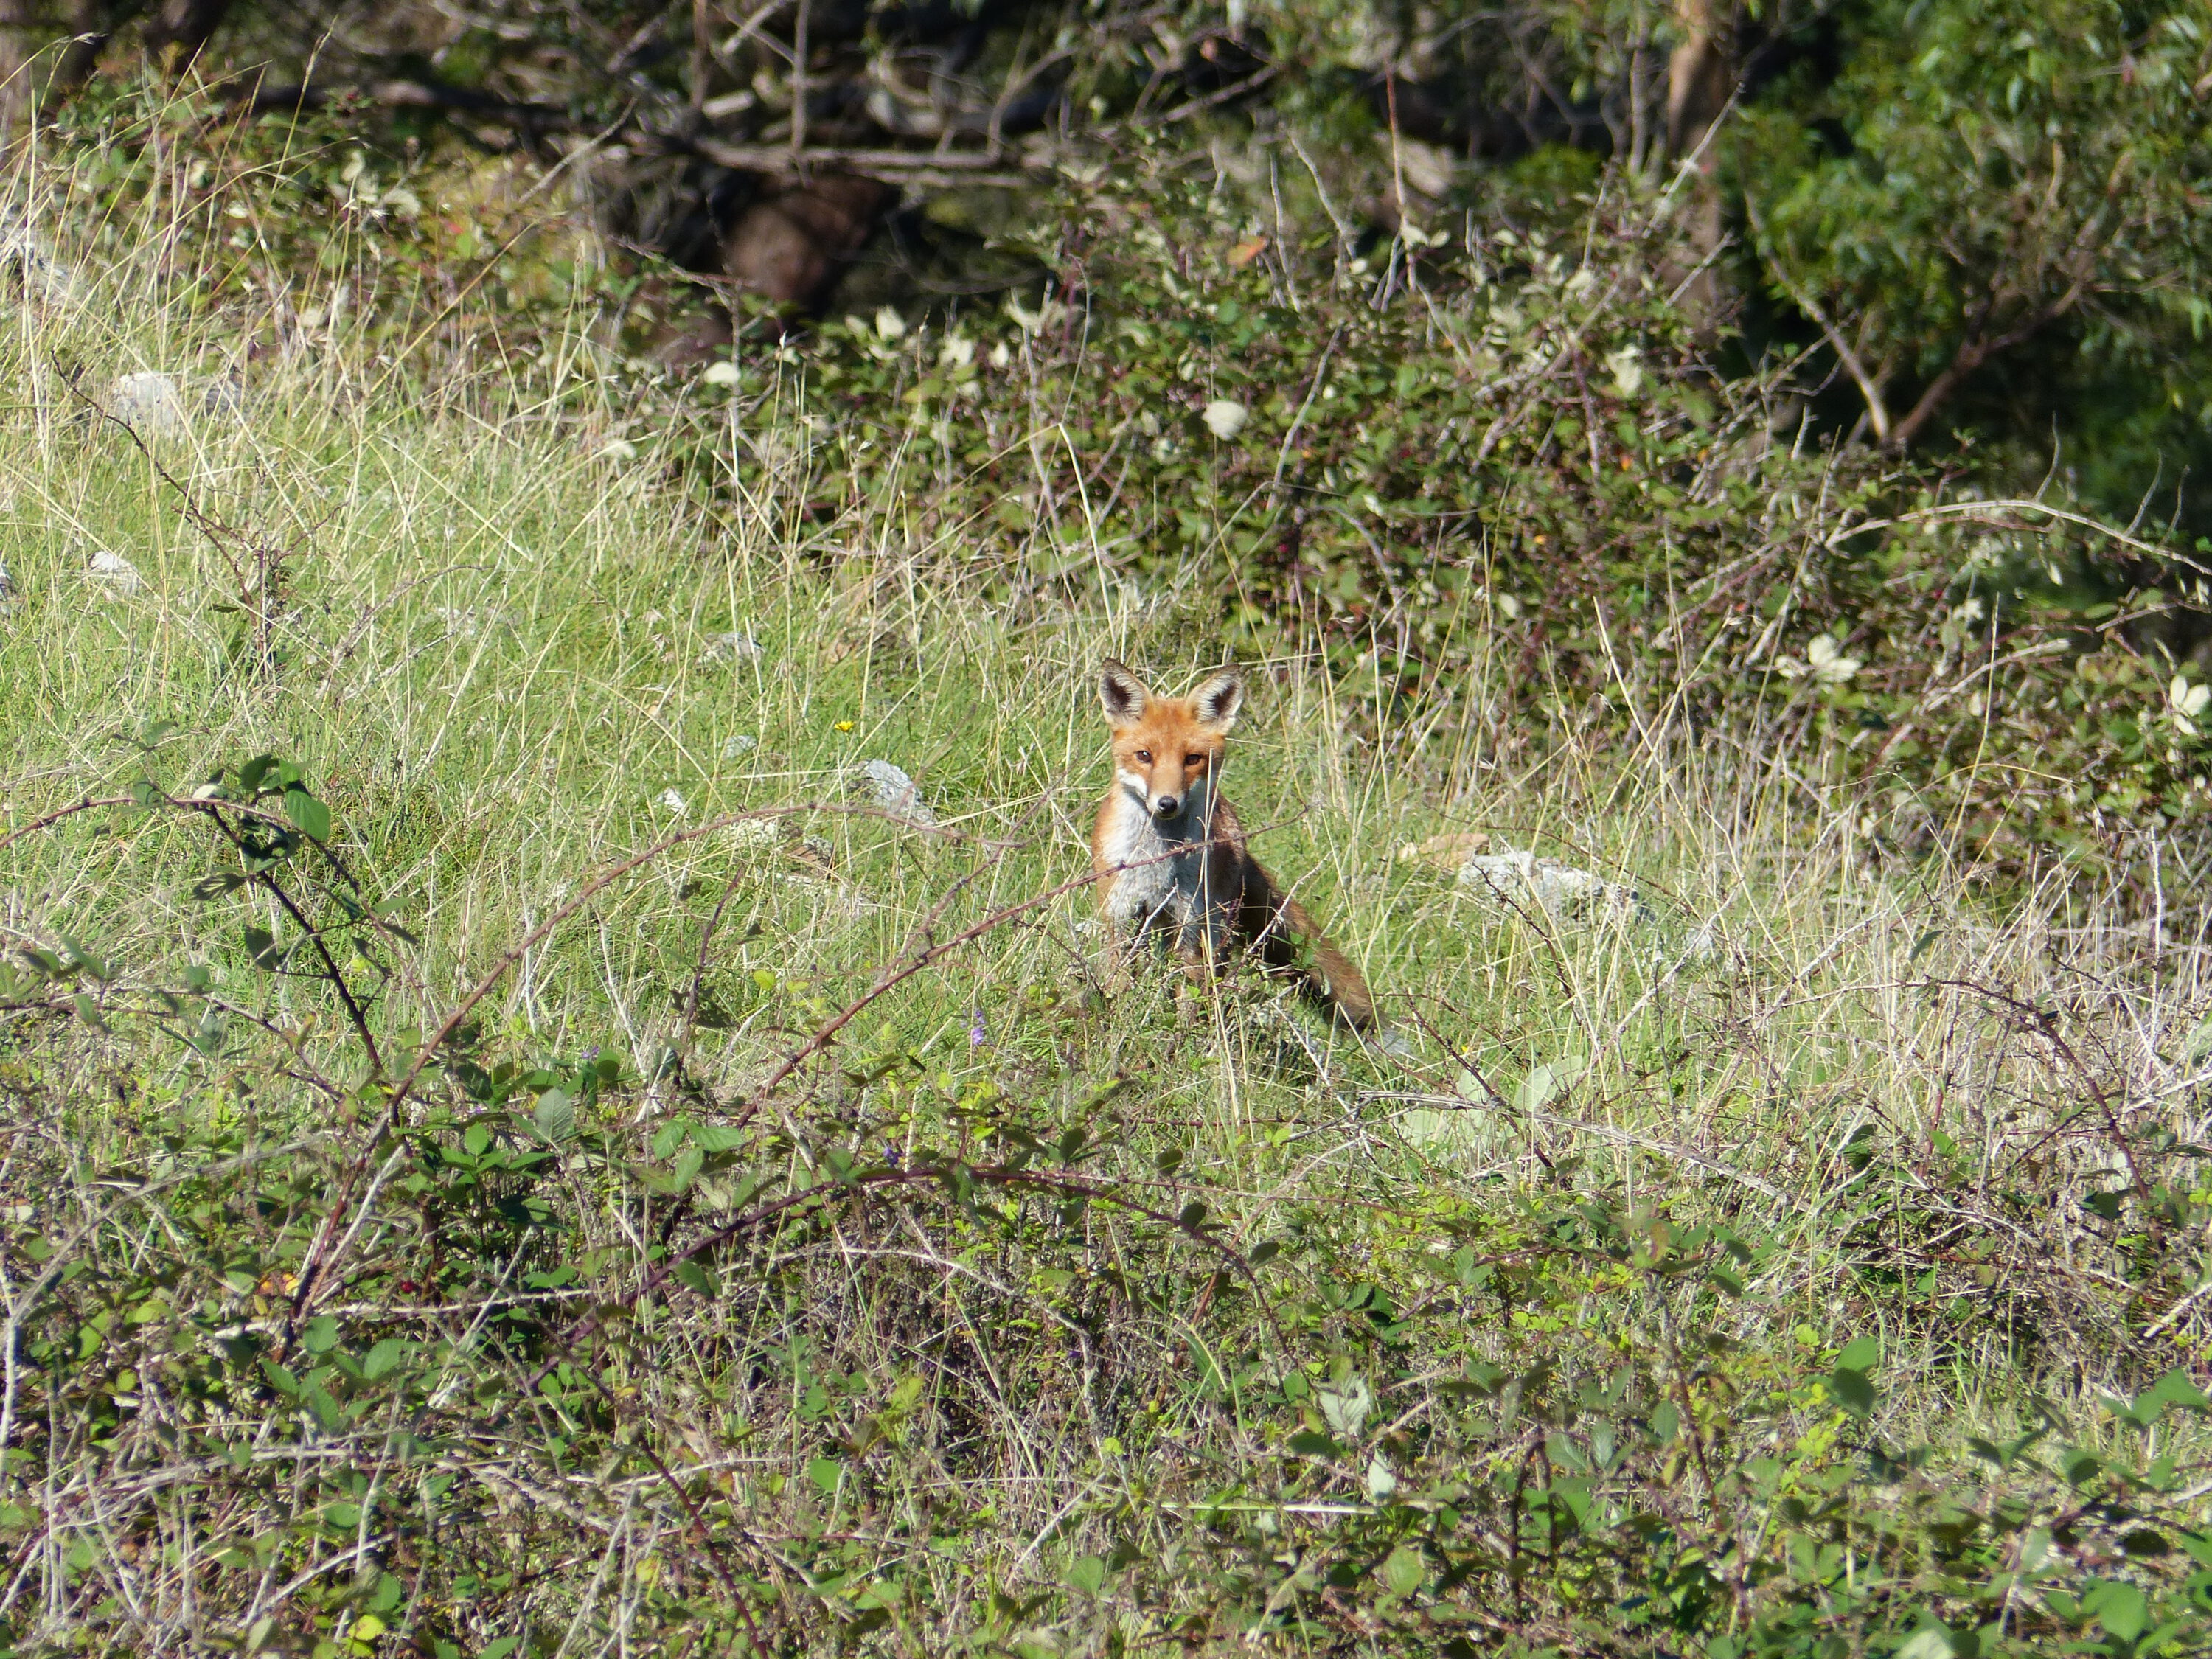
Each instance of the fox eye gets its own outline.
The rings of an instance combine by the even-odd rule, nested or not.
[[[1152,762],[1152,755],[1149,750],[1141,749],[1136,751],[1136,758],[1140,764],[1150,765]]]
[[[1194,769],[1201,765],[1206,758],[1202,754],[1192,753],[1186,756],[1186,767]]]

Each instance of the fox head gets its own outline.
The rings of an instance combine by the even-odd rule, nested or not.
[[[1210,816],[1213,791],[1229,732],[1240,707],[1243,690],[1241,675],[1232,667],[1213,673],[1182,699],[1157,696],[1121,662],[1109,659],[1102,665],[1098,690],[1112,734],[1117,781],[1158,822],[1172,823],[1193,811],[1200,820]]]

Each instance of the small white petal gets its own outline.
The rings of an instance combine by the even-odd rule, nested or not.
[[[1243,428],[1249,420],[1249,411],[1243,404],[1229,399],[1217,399],[1207,403],[1202,412],[1202,420],[1215,437],[1224,441],[1234,439]]]
[[[1607,356],[1605,362],[1611,374],[1616,392],[1625,399],[1634,397],[1643,384],[1644,372],[1640,361],[1640,349],[1630,344],[1619,349]]]
[[[908,325],[902,316],[892,307],[886,305],[879,308],[874,318],[874,330],[881,339],[894,340],[902,337],[908,331]]]

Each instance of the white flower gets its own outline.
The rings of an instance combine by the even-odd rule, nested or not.
[[[1249,411],[1243,404],[1229,399],[1215,399],[1206,404],[1202,411],[1202,420],[1215,437],[1224,441],[1234,439],[1243,428],[1249,418]]]
[[[892,307],[885,305],[879,308],[874,318],[873,325],[875,331],[880,338],[888,341],[899,339],[908,332],[908,325],[902,316]]]
[[[973,340],[957,334],[950,334],[943,340],[938,356],[939,364],[964,370],[973,366],[976,354],[976,345]]]
[[[2212,684],[2190,684],[2183,676],[2177,674],[2171,682],[2167,690],[2168,712],[2173,724],[2182,734],[2191,737],[2199,735],[2196,721],[2212,703]]]
[[[688,811],[688,805],[684,797],[677,789],[672,787],[664,791],[659,798],[659,804],[678,817],[684,817]]]
[[[1861,666],[1860,659],[1841,654],[1836,641],[1823,634],[1808,641],[1806,654],[1810,672],[1817,682],[1823,684],[1840,685],[1854,677]]]
[[[635,459],[637,453],[635,447],[625,440],[617,438],[611,440],[603,446],[599,452],[599,458],[617,463],[623,463]]]
[[[712,386],[732,386],[738,383],[739,373],[734,362],[726,359],[716,361],[707,367],[702,373],[701,378],[703,384]]]
[[[1006,343],[1002,341],[994,344],[988,356],[989,363],[995,368],[1004,369],[1009,366],[1012,361],[1012,354]]]
[[[1003,302],[1006,313],[1024,332],[1033,336],[1058,323],[1068,314],[1068,308],[1064,305],[1048,299],[1042,301],[1035,312],[1027,311],[1011,293]]]
[[[1772,671],[1789,681],[1811,676],[1818,684],[1839,685],[1852,678],[1862,665],[1858,659],[1841,654],[1834,638],[1822,634],[1808,642],[1804,660],[1778,656],[1771,664]]]
[[[1615,392],[1623,398],[1634,398],[1643,383],[1644,372],[1640,362],[1640,349],[1633,345],[1626,345],[1607,354],[1605,362],[1611,374]]]

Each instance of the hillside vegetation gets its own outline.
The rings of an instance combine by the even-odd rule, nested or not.
[[[1540,224],[1364,265],[1255,266],[1215,197],[1143,179],[1068,182],[1097,238],[1094,286],[951,317],[866,316],[673,374],[625,345],[620,273],[507,198],[497,258],[388,233],[395,182],[335,151],[232,151],[203,173],[150,107],[141,127],[16,162],[0,363],[0,717],[10,737],[0,841],[0,1072],[10,1115],[0,1172],[0,1620],[21,1653],[1111,1653],[2180,1654],[2212,1638],[2203,947],[2196,895],[2203,690],[2160,655],[2139,533],[1817,441],[1786,374],[1725,376],[1663,283],[1665,198],[1612,174]],[[1255,973],[1190,988],[1161,964],[1109,998],[1084,845],[1105,770],[1093,675],[1109,653],[1176,688],[1234,651],[1254,684],[1226,780],[1264,857],[1367,971],[1393,1032],[1364,1045]]]

